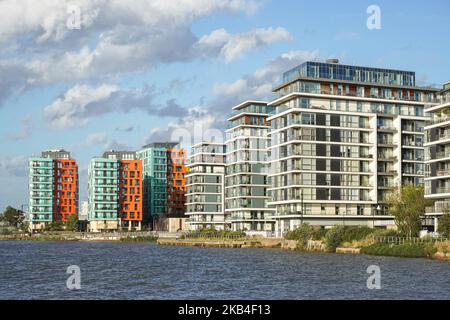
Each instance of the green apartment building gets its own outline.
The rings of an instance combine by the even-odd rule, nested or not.
[[[88,170],[88,218],[90,231],[95,232],[105,230],[113,230],[118,229],[118,207],[119,201],[118,168],[119,162],[115,159],[100,158],[99,157],[91,159]]]
[[[29,158],[29,209],[30,227],[34,230],[39,230],[44,228],[46,224],[53,221],[53,160],[49,158],[35,157]]]
[[[137,152],[137,158],[141,160],[143,168],[142,172],[143,184],[143,217],[144,223],[149,223],[156,216],[161,216],[167,212],[167,151],[173,148],[178,143],[153,143],[145,146]]]

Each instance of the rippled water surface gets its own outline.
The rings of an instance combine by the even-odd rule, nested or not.
[[[152,244],[56,242],[34,242],[0,241],[0,299],[438,299],[450,299],[450,263],[423,259],[411,259],[357,255],[347,255],[289,252],[273,249],[220,249],[160,246]],[[69,276],[66,271],[69,265],[78,265],[81,270],[81,291],[71,291],[66,288],[66,281]],[[368,276],[366,270],[369,265],[378,265],[381,270],[381,290],[368,290],[366,284]]]

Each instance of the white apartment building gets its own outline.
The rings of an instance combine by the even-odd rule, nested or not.
[[[267,104],[276,110],[268,119],[270,123],[269,171],[271,201],[267,204],[276,209],[272,218],[276,220],[276,234],[280,235],[295,228],[303,222],[321,226],[342,225],[352,225],[385,226],[394,223],[393,217],[386,214],[386,197],[390,189],[409,183],[419,185],[424,183],[424,150],[423,145],[425,120],[424,109],[435,105],[438,89],[416,87],[414,72],[342,65],[335,60],[324,62],[306,62],[283,74],[282,84],[274,88],[277,98]]]
[[[269,195],[267,193],[268,184],[267,175],[267,154],[269,125],[267,121],[269,114],[274,108],[261,101],[246,101],[233,108],[233,115],[228,119],[229,125],[226,131],[226,181],[225,188],[226,214],[231,224],[232,230],[269,232],[273,231],[275,220],[268,217],[273,216],[274,210],[268,206]]]
[[[445,211],[450,209],[450,81],[444,85],[439,97],[439,104],[431,106],[424,111],[432,117],[425,128],[426,132],[426,140],[425,144],[426,150],[426,161],[425,198],[434,200],[434,205],[427,209],[426,215],[429,224],[433,225],[435,232],[437,229],[438,219]]]
[[[188,216],[187,223],[190,231],[194,231],[209,228],[214,228],[217,230],[225,230],[230,229],[230,224],[225,219],[225,203],[224,195],[225,173],[225,147],[223,143],[207,142],[202,142],[192,146],[192,150],[191,155],[188,159],[188,172],[186,176],[187,181],[186,186],[186,215]]]

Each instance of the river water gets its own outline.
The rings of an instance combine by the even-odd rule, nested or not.
[[[424,259],[408,259],[404,258],[293,252],[276,249],[227,249],[159,246],[155,244],[133,243],[104,243],[0,241],[0,299],[450,299],[450,263]],[[66,273],[67,266],[78,265],[81,271],[81,290],[67,290],[66,281],[71,275]],[[381,273],[381,289],[367,289],[368,274],[366,269],[372,265],[379,266]]]

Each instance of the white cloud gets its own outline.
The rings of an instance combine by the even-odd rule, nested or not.
[[[232,83],[218,84],[214,85],[213,89],[213,93],[216,95],[237,95],[241,93],[248,88],[248,84],[246,79],[239,79]]]
[[[162,128],[160,127],[151,129],[144,141],[144,143],[149,143],[159,141],[168,141],[181,142],[182,146],[189,150],[192,145],[199,142],[207,140],[214,140],[218,142],[225,141],[222,123],[221,124],[222,119],[218,119],[209,109],[199,106],[188,109],[188,115],[176,121],[172,121],[166,126]]]
[[[0,107],[8,97],[34,87],[64,83],[71,85],[75,82],[96,81],[113,82],[122,74],[145,71],[159,64],[190,61],[200,57],[222,56],[226,61],[234,60],[249,50],[263,47],[275,42],[290,39],[289,33],[283,28],[258,29],[232,35],[223,30],[219,32],[213,32],[222,43],[218,46],[212,45],[213,34],[202,38],[203,46],[191,29],[192,22],[219,12],[243,12],[250,15],[257,10],[259,4],[253,0],[113,0],[2,0],[0,4],[0,43],[2,50],[0,57]],[[80,8],[81,16],[81,30],[68,28],[67,23],[71,16],[67,9],[73,5]]]
[[[260,48],[273,43],[283,41],[288,41],[292,39],[292,37],[286,29],[279,27],[277,28],[257,29],[250,31],[236,34],[236,35],[229,34],[225,29],[218,29],[211,32],[211,33],[200,38],[196,46],[201,50],[221,56],[228,62],[232,61],[242,56],[246,52],[250,50]]]
[[[67,128],[86,125],[90,117],[108,112],[112,108],[107,102],[113,93],[119,91],[118,86],[105,84],[95,88],[84,85],[78,85],[70,89],[62,96],[44,109],[44,117],[50,122],[53,127],[60,128]]]
[[[242,78],[230,83],[215,84],[213,87],[213,92],[220,97],[224,97],[233,98],[236,102],[248,99],[269,99],[272,93],[272,89],[280,80],[282,73],[299,64],[305,61],[312,60],[316,60],[319,58],[319,54],[317,50],[314,51],[293,51],[285,53],[267,63],[266,65],[258,69],[252,74],[246,75]]]
[[[2,0],[0,4],[0,43],[25,34],[32,34],[35,43],[56,42],[64,41],[77,35],[82,36],[90,32],[96,34],[100,31],[109,30],[118,25],[137,25],[145,27],[166,27],[173,24],[184,25],[188,24],[195,19],[223,10],[240,11],[251,13],[257,9],[256,1],[236,0],[154,0],[150,1],[142,0],[42,0],[38,1],[28,0]],[[68,12],[69,5],[79,7],[81,12],[81,33],[76,30],[72,30],[67,27],[67,21],[71,16]]]
[[[108,141],[106,133],[93,133],[88,135],[84,143],[83,144],[84,147],[89,147],[95,145],[101,144],[105,144]]]
[[[164,103],[161,104],[153,102],[154,98],[157,94],[152,86],[147,86],[124,90],[115,85],[108,84],[104,84],[96,87],[92,87],[87,85],[77,85],[71,88],[49,105],[44,108],[44,117],[50,124],[53,128],[62,128],[81,127],[86,125],[92,118],[113,112],[128,112],[134,109],[138,109],[154,116],[164,117],[181,118],[188,114],[187,110],[177,103],[176,99],[169,99]]]

